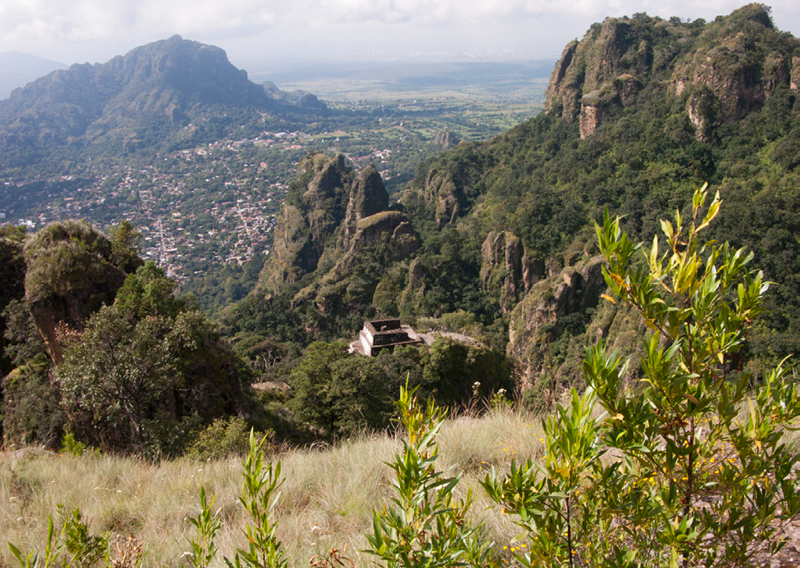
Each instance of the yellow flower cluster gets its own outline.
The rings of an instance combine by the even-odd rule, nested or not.
[[[516,547],[503,546],[503,550],[509,550],[512,552],[516,552],[514,551],[520,550],[527,547],[528,546],[524,543]]]

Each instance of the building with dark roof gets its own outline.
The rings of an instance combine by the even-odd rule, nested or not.
[[[376,356],[381,350],[394,348],[399,345],[420,345],[424,342],[410,326],[402,325],[399,319],[383,319],[365,322],[363,329],[359,333],[358,339],[350,344],[350,352],[362,354],[368,356]]]

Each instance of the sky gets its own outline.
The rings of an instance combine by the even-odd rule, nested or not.
[[[433,61],[500,61],[558,58],[566,42],[583,36],[590,25],[609,16],[622,16],[644,11],[651,16],[712,19],[740,7],[744,3],[726,0],[643,0],[347,0],[2,0],[0,7],[0,52],[17,51],[67,64],[104,62],[143,44],[176,35],[224,48],[233,64],[250,71],[285,68],[300,63],[374,61],[428,62]],[[778,28],[800,37],[800,2],[796,0],[775,0],[771,3],[773,20]]]

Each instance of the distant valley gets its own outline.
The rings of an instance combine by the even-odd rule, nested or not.
[[[277,67],[268,71],[254,71],[251,75],[254,81],[271,80],[290,88],[304,89],[315,93],[326,100],[343,101],[363,99],[431,97],[440,96],[461,98],[486,103],[503,103],[513,105],[536,101],[549,80],[556,60],[538,60],[532,61],[486,63],[482,62],[427,63],[379,62],[330,64],[315,66],[302,66],[288,69]]]
[[[317,78],[280,89],[264,75],[263,86],[252,83],[222,58],[195,78],[173,74],[169,60],[200,55],[205,46],[176,38],[139,49],[104,65],[79,66],[39,80],[11,100],[0,102],[0,122],[6,167],[0,171],[0,222],[26,224],[32,231],[51,221],[71,217],[85,218],[105,228],[125,218],[141,230],[143,255],[161,262],[183,285],[183,292],[193,291],[203,307],[210,310],[242,298],[251,287],[272,241],[275,218],[298,161],[310,151],[344,152],[355,165],[377,164],[390,193],[402,188],[420,162],[460,140],[486,140],[541,110],[546,82],[540,75],[553,62],[491,66],[475,65],[391,67],[375,80],[407,83],[410,76],[424,75],[428,82],[452,83],[455,72],[459,88],[442,93],[430,84],[421,91],[386,92],[382,83],[363,84],[357,98],[320,102],[307,91],[340,74],[345,82],[353,71],[314,69],[296,72],[294,78]],[[76,73],[114,88],[100,100],[94,90],[79,96],[66,88]],[[232,77],[240,85],[229,94],[203,87],[203,73]],[[65,120],[74,115],[76,131],[65,135]],[[509,92],[507,82],[514,80],[519,91]],[[152,65],[162,65],[163,72],[154,74]],[[484,90],[483,97],[471,92],[470,88]],[[450,132],[439,141],[436,134]],[[495,82],[485,80],[489,72]]]

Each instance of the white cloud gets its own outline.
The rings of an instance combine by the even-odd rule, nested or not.
[[[200,33],[226,35],[259,32],[275,23],[277,10],[266,8],[264,2],[257,0],[175,0],[164,2],[160,0],[111,1],[99,0],[4,0],[0,9],[0,42],[41,40],[46,41],[86,41],[108,39],[132,33],[161,36],[177,33],[195,34]]]
[[[280,49],[290,52],[319,49],[321,56],[331,56],[340,45],[359,52],[392,48],[407,52],[423,49],[445,52],[466,48],[502,50],[519,49],[559,52],[568,39],[581,37],[591,23],[612,16],[630,15],[643,11],[655,16],[712,19],[717,15],[730,13],[745,2],[724,0],[693,2],[682,0],[441,0],[1,0],[0,5],[0,51],[13,50],[25,51],[69,62],[76,59],[102,61],[139,45],[176,34],[242,51]],[[773,1],[773,15],[779,28],[800,34],[800,5],[794,0]]]

